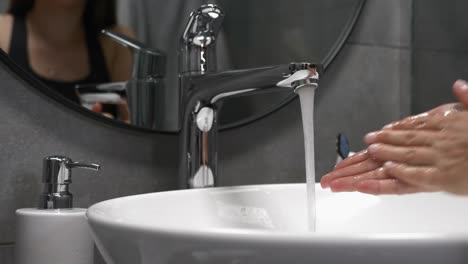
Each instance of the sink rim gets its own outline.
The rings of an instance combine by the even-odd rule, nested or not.
[[[314,232],[290,232],[278,230],[273,231],[258,229],[226,228],[215,228],[203,229],[167,227],[140,225],[134,223],[122,222],[107,218],[93,212],[101,207],[119,200],[123,200],[136,199],[148,196],[173,195],[181,195],[186,192],[214,192],[231,191],[251,189],[267,189],[272,190],[276,188],[283,188],[286,186],[291,188],[303,186],[306,183],[288,183],[284,184],[267,184],[220,187],[201,189],[174,190],[141,194],[121,197],[103,201],[90,206],[86,213],[86,217],[92,229],[92,223],[109,226],[116,228],[135,231],[143,234],[149,232],[163,236],[186,237],[196,238],[210,240],[220,240],[243,241],[249,240],[272,244],[296,243],[301,244],[306,241],[309,244],[348,244],[351,242],[364,243],[370,246],[384,243],[387,245],[394,243],[400,247],[403,239],[405,243],[411,244],[413,243],[421,245],[421,243],[433,244],[442,243],[445,245],[449,244],[468,243],[468,233],[457,233],[418,232],[410,233],[403,232],[399,233],[336,233]],[[317,182],[315,186],[321,188]]]

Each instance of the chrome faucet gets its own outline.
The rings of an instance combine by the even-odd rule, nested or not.
[[[199,188],[215,186],[217,173],[217,141],[218,131],[217,108],[219,102],[229,97],[278,91],[288,89],[292,91],[306,85],[318,86],[320,65],[309,63],[292,63],[267,67],[222,72],[218,73],[216,66],[216,53],[215,48],[217,35],[221,27],[224,16],[222,9],[216,5],[209,4],[200,7],[192,13],[182,36],[179,57],[180,66],[181,112],[180,123],[181,129],[181,143],[180,178],[181,188]]]
[[[118,33],[106,30],[102,30],[102,34],[123,46],[131,50],[133,54],[132,74],[130,81],[99,85],[95,86],[97,90],[107,91],[111,90],[113,91],[126,90],[130,114],[130,119],[131,123],[141,127],[152,129],[161,130],[167,129],[168,125],[164,123],[164,117],[169,110],[166,110],[167,104],[165,101],[164,88],[164,82],[166,62],[166,56],[162,51],[146,47],[143,43]]]

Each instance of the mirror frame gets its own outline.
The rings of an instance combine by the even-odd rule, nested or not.
[[[147,133],[151,133],[171,135],[176,135],[180,131],[158,131],[136,126],[119,121],[114,120],[97,114],[85,108],[78,104],[74,103],[55,92],[13,61],[9,57],[4,51],[0,49],[0,62],[4,65],[14,74],[16,78],[23,80],[33,88],[67,108],[79,113],[84,116],[109,126],[122,129]],[[348,20],[345,27],[340,34],[337,40],[331,48],[321,63],[325,72],[335,59],[348,39],[358,20],[367,0],[357,0],[354,12]],[[290,103],[298,98],[297,94],[293,93],[287,97],[280,103],[265,110],[260,113],[249,118],[234,122],[228,125],[221,126],[220,131],[236,128],[247,125],[270,115],[283,108]]]

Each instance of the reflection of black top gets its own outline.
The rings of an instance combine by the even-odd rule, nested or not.
[[[86,29],[86,37],[90,69],[90,73],[85,79],[70,82],[51,80],[40,76],[33,71],[29,63],[29,55],[27,47],[27,31],[25,17],[15,17],[12,32],[10,46],[9,55],[17,64],[25,69],[38,79],[47,85],[55,91],[68,99],[80,104],[80,102],[75,87],[78,84],[93,84],[110,82],[109,74],[107,70],[105,58],[96,33],[93,34],[90,29]]]

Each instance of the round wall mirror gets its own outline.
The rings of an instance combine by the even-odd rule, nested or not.
[[[216,72],[220,72],[307,61],[322,64],[326,70],[347,39],[363,7],[365,0],[221,0],[215,1],[173,0],[169,1],[157,0],[77,1],[82,7],[59,1],[56,8],[49,7],[45,12],[67,12],[78,9],[82,21],[89,17],[87,5],[96,5],[93,10],[94,17],[100,18],[103,25],[112,25],[112,15],[116,26],[110,28],[116,35],[109,37],[101,33],[89,34],[87,27],[75,36],[76,42],[69,41],[70,47],[59,45],[55,48],[46,45],[62,38],[59,32],[68,32],[55,22],[56,29],[41,31],[50,21],[45,21],[50,14],[42,14],[43,22],[38,14],[42,1],[9,1],[0,2],[1,20],[5,21],[0,38],[0,60],[38,89],[69,107],[89,117],[118,126],[133,129],[174,133],[179,131],[180,100],[182,96],[179,83],[181,39],[192,11],[204,4],[210,3],[218,5],[222,10],[224,19],[216,36]],[[296,94],[286,91],[225,99],[220,106],[219,119],[220,129],[227,129],[248,123],[270,114],[295,98]],[[136,116],[137,109],[149,109],[158,115],[149,114]],[[14,3],[17,9],[14,17],[7,14]],[[117,45],[127,51],[124,55],[116,55]],[[76,12],[71,12],[67,17],[75,18]],[[102,72],[107,72],[106,78],[98,77]],[[150,119],[158,125],[144,121]]]

